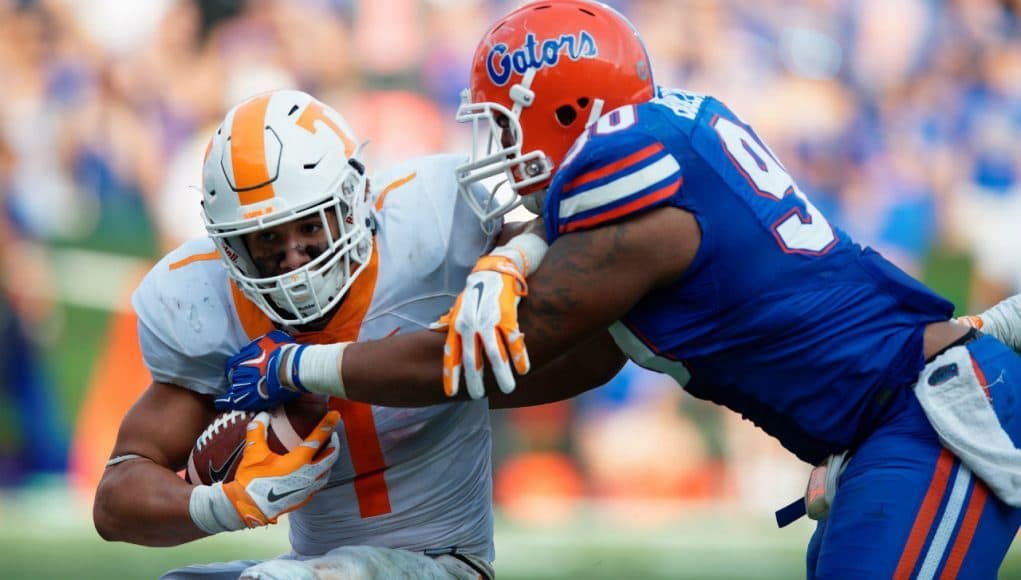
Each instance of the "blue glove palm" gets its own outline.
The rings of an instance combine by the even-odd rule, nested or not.
[[[239,410],[256,412],[283,404],[299,396],[301,392],[279,382],[279,367],[287,346],[296,343],[291,336],[279,330],[275,330],[252,341],[239,352],[228,359],[225,372],[229,386],[228,391],[215,399],[215,407],[220,411]]]

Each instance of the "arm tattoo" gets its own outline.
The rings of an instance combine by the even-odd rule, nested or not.
[[[551,250],[543,264],[543,278],[530,280],[530,295],[523,301],[520,313],[522,328],[526,328],[530,339],[545,344],[561,342],[565,334],[572,335],[572,329],[577,328],[578,309],[592,293],[593,289],[601,289],[606,283],[607,278],[627,257],[629,236],[634,227],[626,221],[594,230],[565,235],[556,241],[557,251]]]

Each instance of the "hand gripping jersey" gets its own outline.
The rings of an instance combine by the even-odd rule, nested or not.
[[[681,207],[695,215],[702,232],[701,246],[687,273],[670,285],[645,295],[611,330],[619,346],[638,364],[669,374],[695,396],[727,406],[750,419],[802,459],[815,464],[831,453],[848,449],[867,432],[893,390],[913,383],[923,365],[922,335],[925,324],[949,318],[953,305],[925,288],[870,249],[855,244],[846,233],[831,225],[802,193],[785,169],[753,131],[712,97],[662,90],[657,98],[643,104],[620,108],[602,117],[574,145],[550,187],[544,210],[548,241],[571,232],[592,228],[663,206]]]
[[[483,400],[412,409],[387,408],[334,399],[331,405],[343,414],[338,428],[342,449],[327,486],[308,504],[289,517],[292,548],[298,555],[318,555],[338,546],[361,544],[414,550],[456,546],[459,551],[493,560],[491,497],[490,433],[487,402]],[[299,342],[317,343],[379,339],[389,335],[423,329],[451,306],[473,264],[491,245],[470,209],[459,199],[453,168],[461,159],[454,156],[432,156],[411,161],[372,179],[376,228],[371,263],[352,286],[324,331],[295,335]],[[211,395],[226,391],[225,360],[254,338],[274,328],[269,319],[234,287],[210,240],[202,239],[185,243],[154,266],[133,296],[144,359],[154,379]]]

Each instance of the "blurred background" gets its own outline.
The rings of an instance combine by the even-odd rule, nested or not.
[[[304,89],[340,110],[369,145],[369,166],[379,168],[413,155],[467,149],[468,134],[452,120],[476,43],[491,22],[519,2],[483,0],[0,0],[0,329],[0,577],[154,577],[167,568],[195,561],[272,556],[287,549],[283,527],[216,538],[170,550],[102,543],[90,525],[91,496],[121,416],[149,381],[138,354],[127,296],[158,256],[190,237],[204,235],[198,210],[201,158],[208,136],[229,106],[259,91],[288,86]],[[827,217],[954,301],[960,313],[978,311],[1021,289],[1021,0],[629,0],[608,2],[630,17],[645,37],[658,83],[716,95],[756,128]],[[809,522],[776,531],[771,512],[801,494],[809,470],[738,418],[689,398],[668,379],[629,366],[609,385],[568,403],[494,414],[498,571],[503,578],[644,577],[790,578],[800,576]],[[1002,577],[1021,577],[1021,548],[1014,548]]]

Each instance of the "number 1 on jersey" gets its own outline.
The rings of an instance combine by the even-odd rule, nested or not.
[[[815,255],[826,253],[836,243],[836,235],[824,216],[799,189],[791,177],[770,152],[750,132],[747,128],[725,117],[716,117],[711,123],[719,136],[726,152],[738,170],[747,180],[757,195],[779,201],[793,193],[800,202],[778,219],[772,226],[775,238],[785,252]]]
[[[354,486],[361,517],[366,518],[386,514],[392,512],[388,489],[384,476],[385,464],[376,429],[371,405],[337,398],[330,398],[330,408],[337,410],[341,413],[347,441],[355,474]]]

